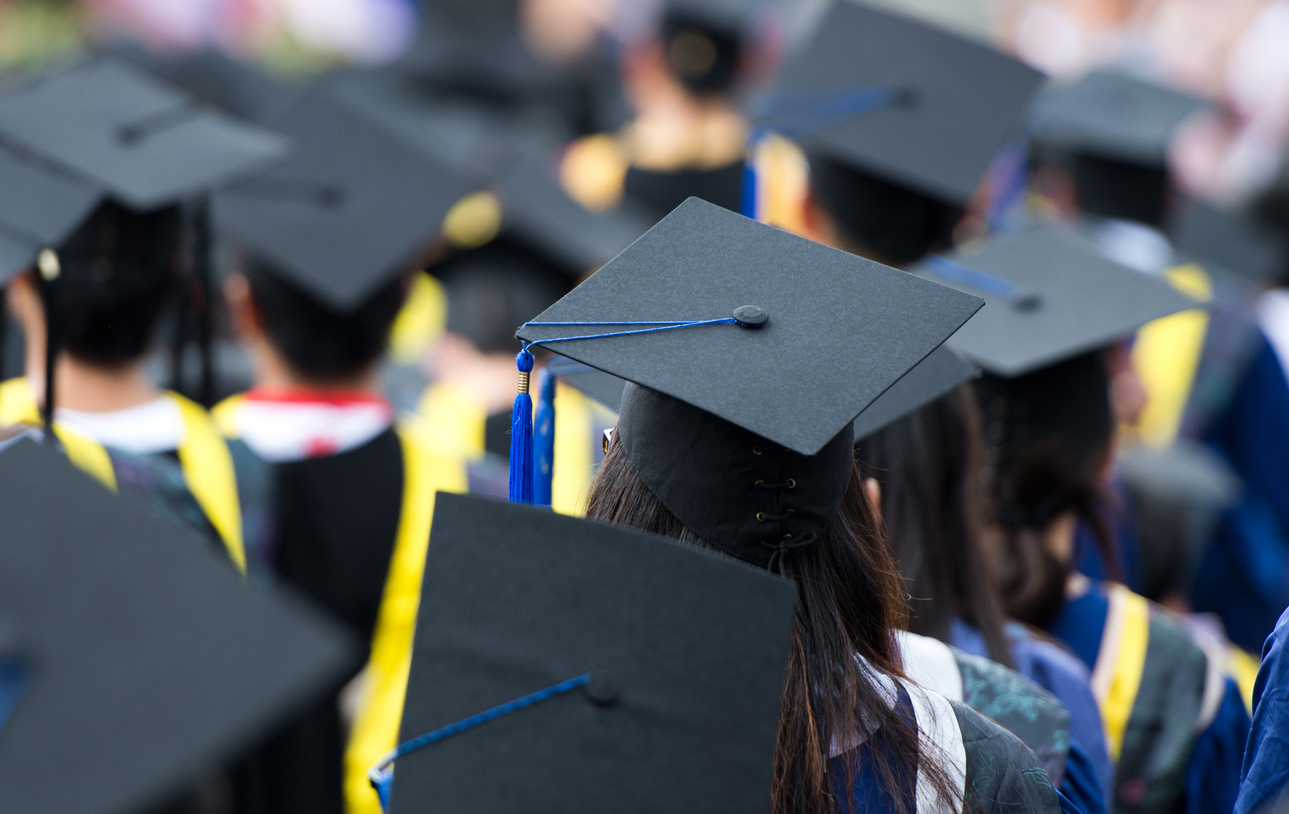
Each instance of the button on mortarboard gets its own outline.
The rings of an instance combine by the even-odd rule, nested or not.
[[[89,185],[48,167],[40,165],[4,148],[0,147],[0,204],[0,286],[18,271],[31,265],[37,254],[43,248],[58,245],[71,234],[90,213],[102,198],[101,192]]]
[[[1029,130],[1031,138],[1043,145],[1154,166],[1163,166],[1173,133],[1188,117],[1207,106],[1204,100],[1107,70],[1092,71],[1073,84],[1054,84],[1037,96],[1030,111]]]
[[[848,2],[838,2],[823,18],[809,41],[786,63],[777,90],[786,93],[825,91],[890,86],[898,92],[900,103],[875,110],[801,140],[804,147],[825,151],[841,161],[949,203],[963,204],[971,197],[999,146],[1022,129],[1028,102],[1042,80],[1041,74],[996,50],[902,16]]]
[[[913,267],[912,272],[984,296],[988,305],[949,340],[947,344],[993,374],[1012,378],[1087,351],[1109,345],[1147,322],[1198,305],[1161,279],[1144,275],[1105,258],[1095,244],[1068,228],[1043,225],[1016,236],[996,237],[982,247],[959,250],[946,259],[983,276],[978,284],[965,276],[946,277],[934,258]],[[1006,290],[1034,298],[1035,307],[1018,307],[1018,301],[1005,295]]]
[[[4,518],[4,545],[0,547],[0,617],[11,619],[18,632],[19,651],[29,666],[29,684],[0,735],[0,809],[88,814],[146,810],[254,740],[287,716],[331,688],[356,655],[338,628],[294,599],[244,585],[226,561],[195,534],[160,521],[141,508],[113,495],[46,446],[22,439],[0,453],[0,513]]]
[[[891,385],[935,349],[979,308],[983,300],[756,222],[696,199],[690,199],[581,285],[517,333],[528,342],[636,330],[632,325],[597,327],[611,321],[717,321],[699,326],[551,343],[551,351],[673,397],[807,456],[816,453]],[[752,331],[733,323],[734,310],[751,303],[769,315],[763,326]],[[555,326],[542,323],[570,322],[574,325]]]
[[[476,497],[440,494],[437,499],[400,738],[404,742],[541,690],[587,675],[575,690],[549,696],[407,754],[395,762],[392,814],[428,810],[478,814],[513,811],[517,803],[534,814],[768,811],[783,678],[796,599],[792,584],[708,552],[633,530]]]
[[[183,96],[136,69],[115,61],[98,60],[40,77],[0,99],[0,137],[98,185],[127,206],[148,210],[191,194],[202,192],[261,168],[285,156],[289,145],[282,137],[197,106]]]
[[[248,249],[273,262],[296,283],[341,311],[359,306],[377,287],[405,270],[435,238],[450,207],[472,188],[470,182],[457,172],[433,160],[375,122],[319,91],[302,98],[272,126],[292,137],[296,149],[292,158],[262,175],[226,189],[215,197],[216,225]]]

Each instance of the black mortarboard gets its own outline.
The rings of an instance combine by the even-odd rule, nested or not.
[[[284,274],[331,306],[342,311],[356,307],[380,285],[404,270],[438,234],[445,214],[470,188],[466,178],[433,160],[381,126],[320,91],[302,98],[272,126],[292,136],[296,149],[292,158],[262,175],[226,189],[215,197],[215,223],[247,249],[275,264]]]
[[[136,69],[114,60],[95,60],[64,71],[46,74],[0,99],[0,136],[101,186],[122,203],[137,209],[150,209],[235,179],[285,156],[289,145],[282,137],[193,104],[189,99]]]
[[[854,440],[856,444],[892,423],[932,402],[979,375],[979,369],[957,352],[948,347],[942,346],[934,351],[925,359],[896,382],[856,418],[853,424]]]
[[[18,271],[31,265],[41,249],[56,246],[73,233],[101,200],[102,194],[93,187],[50,168],[36,163],[0,147],[0,204],[0,286]]]
[[[517,333],[521,338],[632,382],[624,388],[618,432],[624,452],[637,474],[683,524],[712,546],[752,564],[771,568],[786,550],[811,543],[837,515],[853,466],[851,421],[936,348],[980,307],[982,300],[759,223],[697,199],[690,199],[581,285]],[[512,442],[512,485],[520,456]],[[527,499],[521,490],[512,490],[512,500]]]
[[[803,96],[886,86],[894,92],[894,104],[852,117],[831,128],[801,139],[803,146],[829,153],[866,171],[955,204],[965,203],[973,194],[999,146],[1021,128],[1029,99],[1041,82],[1042,74],[988,47],[909,18],[848,2],[837,2],[822,19],[810,40],[786,65],[776,91]]]
[[[1269,283],[1277,282],[1289,267],[1289,237],[1248,212],[1224,209],[1193,199],[1178,207],[1169,225],[1169,232],[1175,248],[1184,256],[1191,256],[1240,275],[1250,281]]]
[[[813,455],[892,384],[937,347],[978,309],[981,300],[759,223],[697,199],[689,199],[616,258],[517,333],[519,337],[596,368],[679,399],[804,455]],[[743,305],[761,309],[768,318],[760,328],[721,324],[624,336],[549,343],[550,339],[632,330],[633,325],[604,325],[608,321],[730,319]],[[562,320],[574,326],[541,325]]]
[[[472,814],[510,812],[519,807],[532,812],[744,812],[768,810],[783,680],[796,597],[791,584],[706,551],[634,530],[475,497],[440,494],[437,499],[400,736],[402,743],[547,688],[568,689],[399,757],[392,792],[392,812],[441,810]]]
[[[28,688],[0,735],[0,810],[106,814],[153,807],[328,688],[355,656],[339,629],[293,598],[245,586],[231,567],[195,534],[155,519],[144,509],[112,495],[48,447],[21,440],[0,454],[0,513],[4,518],[4,545],[0,547],[0,615],[13,620],[30,673]]]
[[[945,257],[931,257],[909,269],[915,273],[984,296],[988,305],[947,343],[992,374],[1014,377],[1111,343],[1149,321],[1198,305],[1160,278],[1150,277],[1108,260],[1092,242],[1063,226],[1040,226],[1015,236],[995,237],[981,247],[962,249]]]
[[[1164,164],[1169,143],[1176,128],[1188,117],[1208,104],[1203,100],[1108,70],[1092,71],[1072,84],[1053,85],[1038,95],[1030,111],[1029,132],[1031,137],[1045,146],[1154,166]]]

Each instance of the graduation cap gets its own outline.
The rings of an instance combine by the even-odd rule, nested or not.
[[[272,125],[293,138],[297,150],[290,159],[258,177],[229,187],[214,197],[216,225],[248,249],[273,263],[290,279],[339,311],[346,311],[358,306],[379,286],[404,270],[439,233],[445,213],[472,187],[465,177],[424,154],[381,126],[318,90],[303,97]]]
[[[1061,225],[1038,226],[1018,235],[992,238],[981,247],[965,248],[944,257],[932,256],[909,271],[984,296],[988,305],[947,343],[993,375],[1015,377],[1112,343],[1149,321],[1198,305],[1162,279],[1145,275],[1106,259],[1093,242]]]
[[[15,273],[32,265],[41,250],[58,245],[68,238],[102,200],[101,190],[0,146],[0,188],[4,193],[0,198],[0,285],[6,283]]]
[[[0,732],[0,781],[4,810],[99,814],[146,809],[159,803],[326,691],[353,662],[355,653],[337,627],[292,596],[246,587],[228,565],[195,534],[152,517],[145,509],[114,496],[49,448],[23,439],[0,453],[0,510],[5,522],[5,544],[0,547],[0,618],[13,622],[28,688]]]
[[[845,90],[886,89],[890,101],[859,115],[841,116],[837,125],[799,138],[805,148],[820,151],[870,173],[950,203],[963,204],[972,196],[998,148],[1021,128],[1027,104],[1043,78],[1041,74],[996,50],[903,16],[852,3],[839,2],[824,15],[812,37],[784,67],[775,93],[813,105],[825,99],[812,118],[850,111],[863,99],[852,99]],[[799,109],[791,117],[800,120]]]
[[[782,562],[783,551],[815,540],[837,513],[853,465],[851,421],[978,310],[983,300],[753,221],[692,197],[606,266],[516,333],[522,340],[627,380],[618,430],[625,453],[638,474],[684,524],[713,546],[763,568]],[[525,422],[529,403],[524,373],[512,423],[511,500],[532,502],[525,478],[532,467]],[[792,490],[786,515],[775,498],[774,488]],[[526,349],[519,357],[521,371],[533,361]],[[720,477],[734,470],[747,477]]]
[[[783,682],[796,597],[792,584],[703,550],[642,532],[478,497],[438,494],[403,715],[390,801],[392,814],[432,809],[474,814],[513,811],[519,800],[531,812],[744,812],[768,810]]]
[[[1274,283],[1289,269],[1289,236],[1262,222],[1252,213],[1221,208],[1190,198],[1177,209],[1169,225],[1169,234],[1178,253],[1192,256],[1235,273],[1250,281]]]
[[[1073,84],[1053,84],[1036,97],[1030,112],[1029,131],[1031,138],[1048,146],[1151,166],[1163,166],[1169,143],[1177,127],[1187,118],[1209,104],[1204,100],[1108,70],[1091,71]]]
[[[95,184],[132,209],[146,210],[170,203],[188,195],[208,190],[283,158],[290,146],[282,137],[202,107],[138,70],[115,60],[97,60],[43,76],[0,99],[0,137]]]
[[[929,404],[979,375],[979,369],[960,354],[947,346],[941,346],[897,381],[853,421],[854,440],[856,444],[889,425]]]

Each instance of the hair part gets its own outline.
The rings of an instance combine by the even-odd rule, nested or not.
[[[387,347],[390,331],[406,296],[408,275],[400,275],[380,286],[353,310],[337,310],[289,279],[274,263],[252,254],[244,259],[243,268],[255,306],[258,310],[268,339],[294,369],[302,375],[319,380],[342,378],[360,373],[379,359]]]
[[[839,515],[813,545],[794,552],[783,561],[784,574],[798,585],[798,604],[792,631],[775,758],[772,810],[775,814],[823,814],[850,810],[849,801],[837,800],[837,773],[831,770],[830,745],[843,742],[863,728],[876,730],[882,747],[868,750],[876,775],[888,790],[901,790],[918,763],[918,734],[906,719],[892,709],[854,655],[858,654],[879,671],[896,678],[903,674],[894,632],[905,627],[906,618],[897,574],[857,472],[853,472]],[[693,545],[713,550],[665,507],[632,469],[616,433],[590,492],[586,516],[666,536]],[[922,770],[946,799],[953,799],[946,776],[935,760],[924,760]],[[893,792],[893,811],[913,814],[915,801]],[[852,787],[855,766],[843,763],[844,790]]]
[[[109,200],[99,205],[89,217],[58,249],[62,273],[57,301],[58,343],[71,357],[96,365],[115,366],[132,362],[145,356],[162,313],[178,280],[183,234],[183,217],[180,205],[172,205],[139,214]]]

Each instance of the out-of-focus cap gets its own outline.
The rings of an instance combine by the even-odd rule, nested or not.
[[[391,804],[393,814],[432,809],[477,814],[513,811],[517,800],[531,812],[744,812],[768,810],[784,673],[796,597],[791,583],[714,554],[642,532],[479,497],[438,494],[400,738],[404,742],[532,693],[587,675],[590,681],[404,755],[396,762]]]
[[[0,616],[13,620],[30,683],[0,734],[0,785],[3,811],[56,811],[68,814],[107,814],[150,809],[329,689],[357,656],[346,636],[297,598],[244,585],[225,559],[196,534],[158,520],[142,508],[114,496],[47,446],[23,439],[0,453],[0,510],[5,522],[4,545],[0,547]]]
[[[1278,282],[1289,269],[1289,236],[1262,222],[1251,213],[1217,207],[1191,198],[1179,207],[1169,225],[1169,231],[1174,247],[1179,253],[1233,272],[1250,281],[1267,283]]]
[[[964,204],[977,188],[999,146],[1022,130],[1028,103],[1042,81],[1041,73],[991,48],[907,17],[850,2],[837,2],[821,20],[809,42],[786,62],[776,93],[807,96],[887,86],[893,93],[894,104],[849,117],[847,122],[799,139],[804,147],[824,151],[860,169],[953,204]]]
[[[691,197],[607,265],[518,332],[519,337],[606,372],[680,400],[799,453],[813,456],[891,385],[940,345],[980,307],[982,299],[804,239]],[[632,324],[652,320],[705,322],[709,324],[616,336],[601,335],[650,327]]]
[[[0,146],[0,233],[0,285],[4,284],[17,272],[31,265],[42,248],[57,246],[73,233],[102,199],[102,193],[93,186],[6,149]]]
[[[260,176],[229,187],[215,197],[216,225],[245,248],[274,263],[284,274],[334,308],[345,312],[358,306],[382,284],[406,270],[439,234],[446,212],[473,186],[466,176],[432,159],[356,111],[318,91],[301,98],[273,127],[291,136],[296,148],[292,158]]]
[[[934,256],[914,266],[910,271],[928,279],[939,280],[985,297],[987,305],[947,343],[993,375],[1015,377],[1110,344],[1147,322],[1198,305],[1163,280],[1130,269],[1105,258],[1094,243],[1064,226],[1037,226],[1019,235],[993,238],[982,246],[972,246],[943,257]]]
[[[1071,84],[1052,84],[1036,97],[1030,113],[1029,130],[1030,137],[1044,146],[1154,166],[1164,164],[1169,143],[1178,126],[1193,114],[1208,106],[1204,100],[1109,70],[1096,70]]]
[[[0,98],[0,138],[86,179],[133,209],[146,210],[170,203],[185,196],[206,191],[257,170],[286,156],[290,144],[281,136],[202,107],[139,70],[113,60],[93,60],[65,70],[45,74]]]
[[[960,354],[946,346],[941,346],[894,384],[856,418],[853,425],[856,444],[887,426],[916,411],[978,376],[981,371]]]

